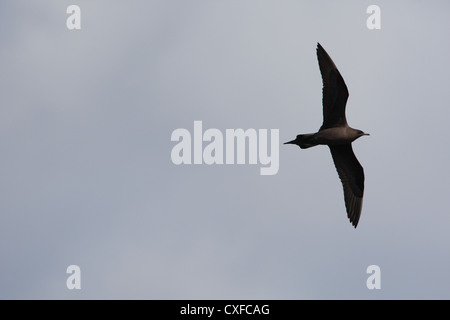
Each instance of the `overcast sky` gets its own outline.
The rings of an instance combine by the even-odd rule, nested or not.
[[[450,57],[448,1],[263,1],[259,0],[123,1],[29,1],[5,0],[0,2],[0,298],[6,299],[338,299],[450,299],[450,212],[449,91]],[[337,65],[350,91],[346,115],[350,126],[372,134],[353,143],[355,153],[366,171],[365,201],[357,230],[347,220],[342,187],[327,146],[305,149],[283,144],[300,133],[316,132],[322,123],[322,84],[315,51],[319,41]],[[193,132],[194,120],[203,120],[203,129],[280,129],[280,167],[277,175],[260,176],[260,165],[173,165],[171,133],[179,127]],[[66,267],[75,264],[81,268],[81,290],[66,289]],[[81,7],[81,30],[66,29],[67,7],[72,3]],[[368,30],[366,8],[373,3],[381,7],[381,30]],[[368,290],[366,267],[375,264],[381,268],[381,290]]]

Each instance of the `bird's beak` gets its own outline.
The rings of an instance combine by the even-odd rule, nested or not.
[[[369,133],[365,133],[362,135],[369,136],[371,135]]]
[[[285,144],[295,144],[295,141],[297,140],[293,140],[291,141],[283,143]]]

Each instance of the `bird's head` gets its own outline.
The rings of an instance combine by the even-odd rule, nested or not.
[[[357,138],[361,137],[362,136],[368,136],[371,134],[367,133],[366,133],[361,130],[356,130],[357,132]]]

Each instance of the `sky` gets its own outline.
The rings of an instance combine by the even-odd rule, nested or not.
[[[109,0],[43,1],[5,0],[0,5],[0,299],[450,299],[450,234],[450,174],[448,84],[450,45],[448,39],[450,2],[446,1],[281,1],[257,0],[125,1]],[[316,56],[317,41],[321,43],[339,69],[348,87],[347,119],[350,126],[371,134],[354,142],[353,148],[365,171],[365,194],[361,218],[355,230],[346,217],[342,186],[326,145],[305,150],[282,143],[294,139],[297,134],[317,131],[322,123],[322,84]],[[279,169],[276,175],[260,175],[260,164],[208,165],[176,165],[171,161],[172,131],[182,128],[194,133],[194,121],[202,121],[203,129],[214,128],[223,133],[228,129],[279,129]],[[68,30],[66,8],[73,3],[81,8],[81,30]],[[381,8],[381,30],[367,29],[367,7],[374,4]],[[69,290],[66,283],[70,264],[80,266],[81,289]],[[381,289],[367,289],[367,266],[379,265]]]

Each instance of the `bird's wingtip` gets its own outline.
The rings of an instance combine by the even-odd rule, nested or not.
[[[356,214],[352,216],[350,216],[348,217],[350,221],[350,222],[353,226],[356,229],[358,225],[360,216],[360,215]]]
[[[319,42],[317,42],[317,44],[316,51],[318,55],[323,55],[325,51],[325,50]]]

